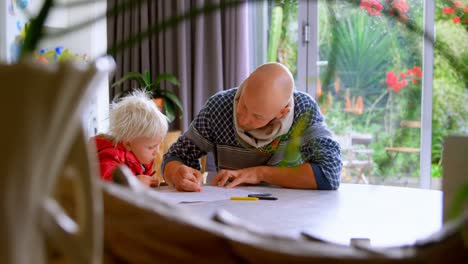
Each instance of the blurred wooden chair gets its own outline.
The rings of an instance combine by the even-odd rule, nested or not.
[[[369,179],[368,180],[373,163],[372,158],[373,150],[368,147],[372,141],[372,135],[368,134],[350,134],[347,139],[345,139],[349,142],[342,144],[343,154],[343,169],[342,178],[346,181],[352,181],[352,172],[356,173],[357,177],[355,181],[357,183],[362,182],[368,185]]]
[[[160,150],[156,156],[155,155],[155,159],[154,166],[153,167],[156,172],[155,176],[159,178],[160,182],[163,182],[164,180],[162,176],[161,167],[163,156],[168,150],[174,142],[178,139],[181,134],[181,130],[176,130],[174,131],[169,131],[160,146]],[[206,170],[206,156],[204,156],[200,159],[201,165],[201,171],[203,174]]]
[[[160,146],[160,151],[156,154],[155,159],[154,165],[153,167],[156,172],[156,177],[160,178],[160,182],[163,182],[164,180],[162,176],[161,167],[163,156],[174,142],[178,139],[181,134],[181,130],[176,130],[174,131],[169,131]]]
[[[392,166],[394,164],[395,160],[400,153],[405,154],[418,154],[420,153],[420,149],[419,147],[397,146],[391,146],[389,147],[385,147],[385,150],[390,157]],[[400,127],[404,128],[415,129],[420,129],[421,127],[421,122],[418,120],[414,121],[408,120],[404,120],[400,122]],[[405,179],[405,185],[409,182]],[[397,178],[402,178],[403,176],[401,175]]]
[[[418,153],[420,152],[420,148],[401,146],[395,147],[393,146],[391,147],[386,147],[385,150],[389,153],[397,153],[395,154],[402,153],[407,153],[411,154]],[[419,121],[411,121],[405,120],[400,122],[400,126],[403,128],[416,128],[420,129],[421,127],[421,122]]]

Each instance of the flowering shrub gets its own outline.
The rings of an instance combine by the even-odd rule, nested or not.
[[[350,90],[351,89],[347,88],[345,93],[344,100],[344,109],[342,108],[343,104],[341,103],[335,105],[340,109],[334,109],[337,111],[344,112],[356,115],[362,115],[364,111],[364,102],[362,96],[355,97],[355,96],[351,97]],[[332,108],[335,107],[334,103],[334,98],[331,91],[328,91],[326,98],[322,98],[323,94],[320,78],[317,83],[317,97],[320,103],[321,113],[325,115],[328,111],[333,111]],[[341,88],[340,79],[336,77],[334,84],[335,96],[339,99],[344,97],[340,94]]]
[[[408,18],[407,13],[409,12],[409,8],[405,1],[403,0],[392,0],[394,1],[387,0],[387,3],[388,1],[390,6],[389,8],[389,12],[390,16],[395,16],[399,21],[400,19],[407,20]]]
[[[379,1],[375,0],[362,0],[359,7],[362,9],[366,9],[367,12],[372,16],[376,16],[381,15],[381,11],[383,8],[383,6]]]
[[[383,12],[398,19],[398,21],[403,20],[407,20],[408,16],[409,8],[405,1],[406,0],[386,0],[383,4],[376,0],[361,0],[359,8],[366,10],[367,13],[372,16],[380,16]]]
[[[416,66],[406,72],[405,71],[401,72],[397,75],[394,71],[388,71],[386,74],[386,80],[387,88],[389,91],[393,91],[397,93],[403,88],[408,85],[409,81],[410,81],[414,84],[418,83],[421,79],[422,75],[422,71],[420,67]]]
[[[453,1],[451,5],[449,6],[445,6],[442,8],[442,12],[445,18],[451,18],[455,24],[463,23],[464,24],[468,24],[468,16],[467,18],[465,14],[468,12],[468,7],[463,4],[462,1]]]

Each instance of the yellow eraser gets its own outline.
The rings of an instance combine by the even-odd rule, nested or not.
[[[259,198],[255,197],[247,197],[237,196],[234,196],[230,197],[230,200],[243,200],[252,201],[259,200]]]

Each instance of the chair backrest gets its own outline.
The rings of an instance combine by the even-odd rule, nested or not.
[[[3,101],[0,105],[0,118],[7,128],[0,130],[3,149],[0,156],[0,233],[5,234],[0,241],[0,263],[44,263],[46,258],[46,241],[59,246],[64,254],[70,253],[70,262],[79,263],[94,263],[99,260],[99,235],[102,231],[102,226],[94,222],[96,213],[92,200],[98,190],[93,187],[95,177],[88,156],[80,115],[85,101],[93,93],[96,86],[114,67],[114,61],[103,58],[89,65],[68,63],[55,65],[42,65],[32,57],[11,65],[0,65],[0,79],[4,88],[2,94]],[[75,175],[81,187],[78,192],[80,204],[79,217],[84,220],[82,226],[66,217],[62,209],[53,197],[53,189],[63,169],[70,175]]]
[[[467,194],[468,182],[468,136],[447,136],[444,141],[442,165],[443,165],[443,185],[442,187],[444,196],[443,207],[443,214],[444,222],[450,219],[452,215],[458,213],[455,211],[468,212],[468,198]],[[465,196],[463,199],[463,192]]]
[[[392,146],[384,148],[387,152],[404,153],[417,154],[420,152],[420,148],[418,147],[397,146],[393,146],[393,140],[392,142]],[[400,123],[400,127],[403,128],[416,129],[420,129],[421,127],[421,122],[418,120],[402,120]],[[413,131],[415,130],[410,130]]]
[[[351,134],[351,145],[363,145],[368,146],[372,141],[372,135],[370,134]]]
[[[159,151],[156,155],[155,157],[154,168],[156,172],[156,177],[157,177],[162,181],[163,179],[161,170],[161,166],[163,158],[163,156],[168,150],[174,142],[176,142],[180,135],[181,135],[181,131],[177,130],[173,131],[169,131],[160,146],[160,150]]]
[[[415,128],[421,128],[421,123],[418,119],[417,121],[404,120],[400,122],[400,126],[402,127]]]

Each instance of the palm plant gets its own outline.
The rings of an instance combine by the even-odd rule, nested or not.
[[[167,117],[169,122],[174,121],[176,112],[179,113],[178,117],[181,118],[183,114],[183,110],[182,105],[177,95],[173,92],[164,88],[161,88],[160,84],[164,81],[167,81],[175,86],[179,86],[180,84],[177,78],[173,74],[167,73],[162,74],[158,76],[154,82],[151,79],[150,71],[146,71],[142,73],[136,72],[129,72],[125,75],[119,80],[115,82],[112,86],[113,87],[119,86],[128,81],[136,81],[140,87],[149,92],[154,99],[161,98],[163,99],[162,107]]]
[[[384,30],[377,28],[378,25],[371,25],[368,16],[356,14],[352,14],[348,18],[340,20],[336,25],[336,48],[327,47],[325,50],[331,53],[329,55],[337,58],[335,66],[336,75],[338,76],[345,86],[363,93],[375,91],[375,86],[379,84],[379,80],[383,79],[385,71],[391,63],[387,57],[387,51],[391,49],[391,39]]]

